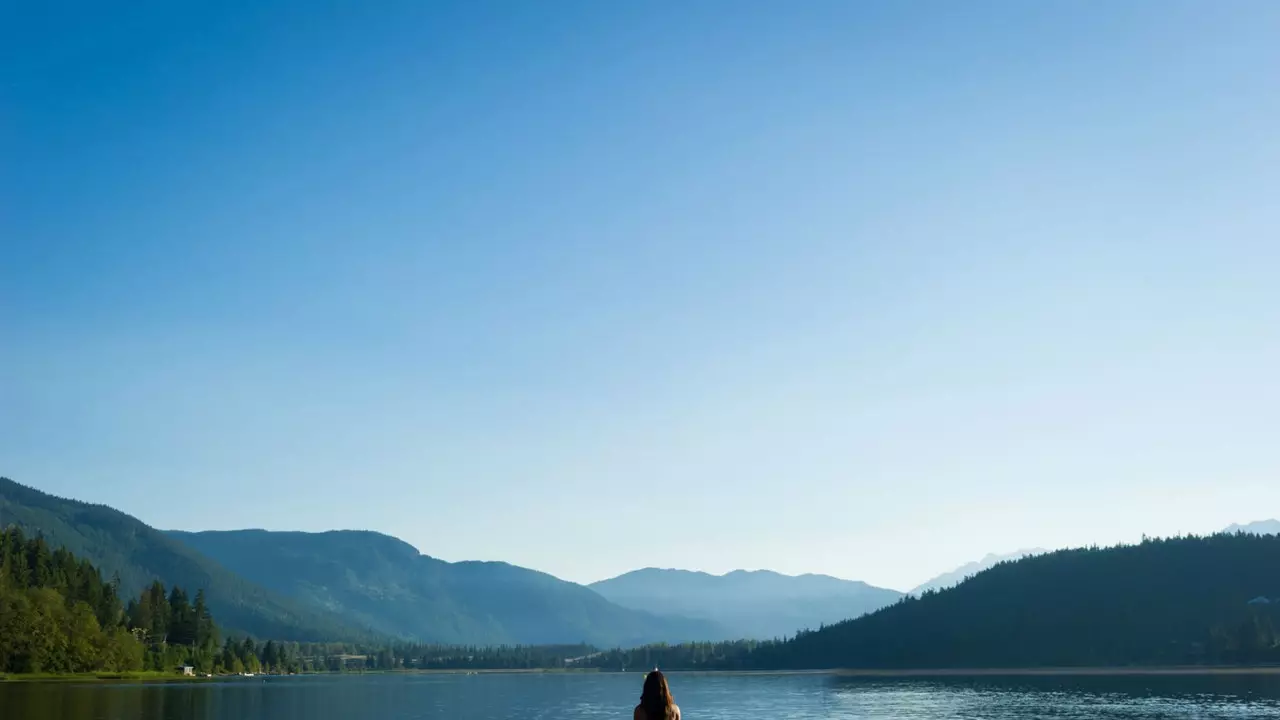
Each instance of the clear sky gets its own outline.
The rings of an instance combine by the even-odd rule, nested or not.
[[[822,2],[598,2],[56,2],[0,9],[0,474],[60,495],[110,504],[163,528],[380,529],[443,559],[502,559],[586,582],[643,566],[823,572],[903,589],[988,552],[1130,540],[1280,516],[1280,2]]]

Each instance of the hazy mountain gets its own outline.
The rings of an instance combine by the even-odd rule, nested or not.
[[[823,575],[789,576],[770,571],[736,571],[720,576],[695,571],[648,568],[592,584],[591,588],[606,598],[622,606],[659,613],[707,619],[720,624],[727,632],[726,637],[773,638],[793,635],[800,629],[811,629],[861,615],[896,601],[902,596],[900,592]]]
[[[168,585],[180,585],[192,593],[204,588],[211,611],[223,627],[270,638],[303,640],[358,639],[370,633],[326,611],[304,605],[245,580],[205,555],[128,515],[109,507],[62,499],[0,477],[0,525],[17,525],[29,534],[42,533],[49,545],[65,548],[96,565],[108,579],[118,575],[124,596],[133,596],[156,578]]]
[[[428,642],[480,644],[545,644],[583,641],[600,646],[631,645],[662,641],[671,642],[722,637],[724,630],[705,620],[663,617],[618,606],[589,589],[540,572],[497,562],[447,562],[423,555],[402,540],[372,532],[340,531],[313,533],[245,530],[225,532],[171,533],[179,539],[253,581],[308,604],[324,608],[385,633]]]
[[[827,628],[751,656],[752,665],[771,668],[877,668],[1028,667],[1223,664],[1267,664],[1280,662],[1280,646],[1274,639],[1280,621],[1280,535],[1217,534],[1213,536],[1147,540],[1138,545],[1056,551],[999,564],[947,590],[907,600],[867,616]]]
[[[1002,562],[1015,561],[1028,556],[1043,554],[1046,550],[1039,548],[1017,550],[1016,552],[1005,554],[988,554],[980,560],[968,563],[950,571],[937,576],[909,591],[910,595],[917,596],[928,590],[940,590],[957,585],[967,578],[992,567]]]
[[[1232,524],[1223,531],[1229,533],[1241,532],[1258,535],[1271,535],[1280,534],[1280,520],[1274,519],[1256,521],[1245,524]]]

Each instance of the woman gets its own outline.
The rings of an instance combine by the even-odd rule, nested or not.
[[[675,704],[665,676],[656,669],[647,675],[645,679],[640,704],[634,709],[633,720],[681,720],[680,708]]]

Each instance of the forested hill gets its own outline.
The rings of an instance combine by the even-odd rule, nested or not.
[[[0,526],[15,525],[32,535],[39,534],[54,548],[64,548],[98,567],[108,578],[119,577],[123,592],[131,596],[157,580],[195,590],[205,590],[210,609],[227,628],[261,637],[290,640],[361,639],[374,634],[325,610],[305,606],[244,579],[203,554],[128,515],[109,507],[59,498],[0,477]]]
[[[875,613],[798,636],[790,642],[762,647],[745,663],[762,668],[917,668],[1163,665],[1280,662],[1277,634],[1280,618],[1280,535],[1219,534],[1214,536],[1151,540],[1133,546],[1064,550],[997,565],[950,589],[907,599]]]
[[[203,590],[190,595],[180,587],[167,588],[156,580],[124,604],[115,582],[105,580],[95,566],[62,548],[52,549],[42,536],[29,538],[15,525],[0,531],[0,673],[125,673],[145,670],[171,674],[189,665],[199,674],[252,671],[295,672],[316,666],[301,656],[298,645],[268,642],[261,646],[250,639],[220,643],[220,631],[209,610]]]
[[[496,562],[447,562],[425,556],[398,539],[372,532],[280,533],[254,530],[200,533],[164,533],[110,507],[62,499],[0,477],[0,523],[13,524],[96,564],[108,577],[119,576],[123,589],[132,595],[158,578],[166,584],[205,590],[210,609],[229,630],[277,640],[298,641],[378,640],[392,637],[425,642],[473,644],[534,644],[587,642],[605,646],[720,638],[724,632],[709,621],[656,615],[615,605],[587,588],[536,571]]]
[[[330,609],[388,635],[424,642],[478,644],[549,644],[585,642],[605,647],[719,638],[724,632],[709,621],[661,616],[615,605],[588,588],[536,571],[499,562],[447,562],[424,555],[410,545],[394,537],[366,531],[334,531],[318,533],[242,530],[192,533],[175,532],[170,535],[213,558],[244,577],[307,604]]]

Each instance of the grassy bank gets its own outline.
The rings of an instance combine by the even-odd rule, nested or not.
[[[171,672],[155,671],[138,671],[134,672],[60,673],[38,673],[0,674],[0,682],[104,682],[119,681],[142,682],[192,682],[206,680],[208,678],[185,676]]]

